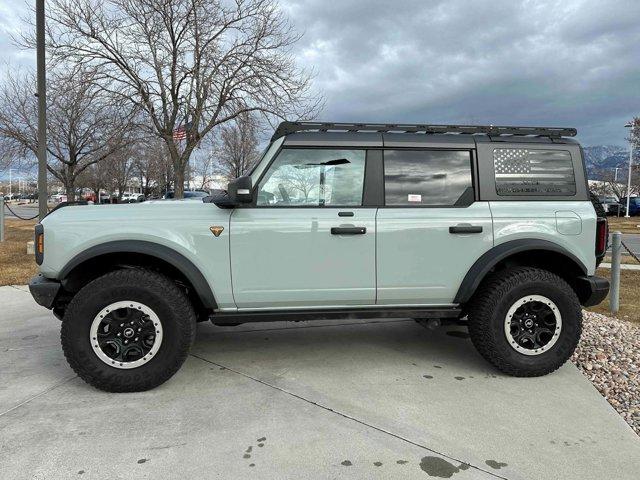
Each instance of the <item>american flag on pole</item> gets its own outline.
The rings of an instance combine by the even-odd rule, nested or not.
[[[181,124],[178,128],[174,129],[173,134],[173,140],[178,140],[176,141],[185,140],[187,136],[187,131],[185,126]]]
[[[494,150],[494,166],[497,194],[502,195],[575,195],[575,179],[571,154],[567,150],[506,148]]]

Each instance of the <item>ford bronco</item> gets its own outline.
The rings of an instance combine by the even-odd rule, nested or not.
[[[182,365],[194,340],[198,321],[211,320],[214,324],[233,325],[251,321],[298,320],[341,318],[407,317],[425,321],[452,321],[466,317],[472,342],[483,357],[501,371],[514,376],[540,376],[556,370],[571,356],[581,336],[582,307],[597,304],[608,294],[608,281],[593,275],[607,248],[608,228],[604,212],[589,194],[581,147],[573,138],[576,129],[519,127],[282,122],[264,154],[250,174],[230,182],[227,192],[195,201],[155,201],[126,205],[64,206],[47,215],[35,228],[36,259],[41,273],[29,285],[34,299],[61,319],[61,346],[71,367],[88,383],[106,391],[138,391],[152,388],[168,380]]]

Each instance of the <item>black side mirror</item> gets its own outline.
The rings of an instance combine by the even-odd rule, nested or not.
[[[244,203],[250,203],[253,201],[252,186],[252,182],[251,177],[247,176],[243,176],[236,179],[229,183],[228,188],[228,193],[230,198],[235,202],[239,204]]]

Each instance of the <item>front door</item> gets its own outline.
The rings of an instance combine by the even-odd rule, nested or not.
[[[476,260],[493,246],[492,217],[488,202],[474,202],[471,155],[469,150],[391,150],[384,150],[385,206],[378,209],[377,222],[377,303],[381,305],[446,305],[451,304],[464,277]]]
[[[376,304],[375,261],[376,209],[362,207],[366,151],[358,149],[325,149],[283,148],[258,182],[255,205],[236,209],[232,215],[230,224],[232,280],[234,298],[238,309],[339,307]]]

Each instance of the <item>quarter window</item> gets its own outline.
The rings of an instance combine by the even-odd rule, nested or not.
[[[384,150],[385,204],[395,206],[403,205],[408,206],[453,206],[466,190],[472,186],[470,153],[466,151],[446,151]]]
[[[365,164],[365,150],[319,149],[282,149],[259,184],[257,206],[362,206]]]
[[[570,151],[543,149],[506,148],[494,149],[494,165],[496,189],[497,194],[503,196],[516,196],[520,195],[541,196],[568,196],[576,194],[576,185],[572,159]]]

